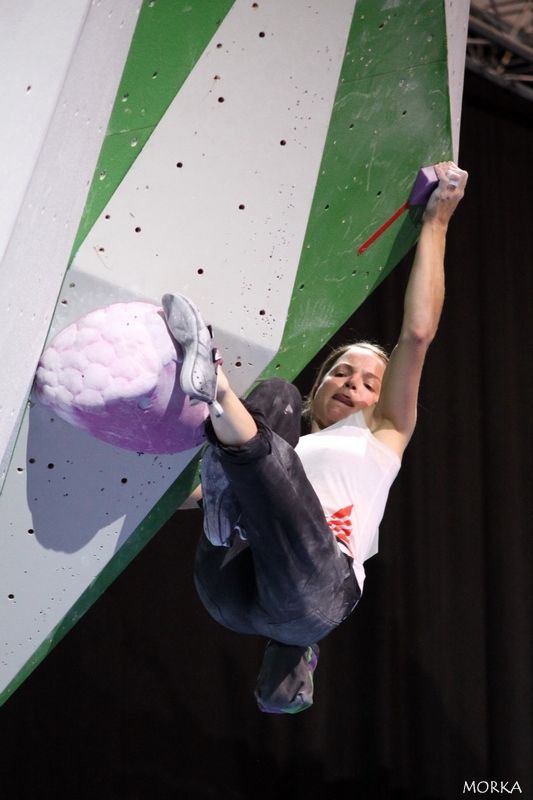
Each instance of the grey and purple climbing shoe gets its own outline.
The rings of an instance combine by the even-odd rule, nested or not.
[[[317,665],[319,653],[319,648],[316,643],[309,646],[286,645],[271,639],[267,645],[257,683],[255,694],[260,710],[267,713],[286,714],[294,714],[309,708],[313,702],[313,693],[314,687],[313,674]]]
[[[193,400],[206,402],[214,407],[216,415],[221,417],[222,409],[216,400],[217,384],[217,366],[222,362],[218,351],[213,347],[211,331],[205,323],[199,311],[189,298],[177,293],[175,294],[165,294],[162,299],[163,311],[169,330],[182,349],[183,355],[180,377],[181,389]]]

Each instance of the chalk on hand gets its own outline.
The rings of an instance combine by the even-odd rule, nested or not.
[[[438,184],[438,178],[433,166],[431,166],[420,169],[408,202],[409,206],[418,205],[425,205],[434,190]]]

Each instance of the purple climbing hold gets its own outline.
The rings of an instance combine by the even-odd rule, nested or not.
[[[177,453],[196,447],[205,441],[203,424],[208,412],[206,404],[192,405],[180,388],[179,377],[181,365],[175,343],[169,332],[160,307],[144,302],[118,303],[92,312],[65,328],[55,337],[41,357],[36,376],[35,389],[38,399],[66,421],[100,439],[124,449],[155,454]]]
[[[420,169],[409,199],[409,206],[418,205],[425,205],[428,201],[432,193],[438,184],[438,178],[433,166],[431,166]]]

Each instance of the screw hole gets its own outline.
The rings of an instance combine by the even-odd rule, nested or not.
[[[52,463],[50,463],[47,465],[48,469],[53,469],[55,465]]]
[[[280,142],[281,147],[286,145],[286,140],[282,139]]]
[[[240,204],[239,207],[240,210],[244,210],[245,209],[245,205],[244,204]]]
[[[259,313],[261,315],[265,315],[266,313],[266,311],[264,310],[260,310]]]
[[[128,479],[126,478],[122,478],[121,481],[122,484],[126,484],[128,481]]]
[[[197,270],[198,274],[203,274],[204,272],[205,271],[201,268],[200,268]]]
[[[28,534],[34,534],[34,529],[30,529],[32,528],[28,529]]]
[[[259,37],[262,38],[266,37],[265,36],[265,31],[264,33],[263,31],[259,33]]]
[[[183,167],[183,163],[181,162],[177,162],[176,166],[177,168],[181,168]]]
[[[141,228],[140,227],[136,227],[135,230],[136,234],[137,233],[141,232]]]

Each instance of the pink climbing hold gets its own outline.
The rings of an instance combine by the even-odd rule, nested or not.
[[[192,405],[179,385],[180,359],[176,344],[170,334],[159,307],[145,302],[117,303],[88,314],[66,328],[55,337],[41,357],[36,375],[35,390],[38,399],[66,421],[100,439],[124,449],[155,454],[181,453],[205,442],[203,424],[208,412],[206,404]]]

